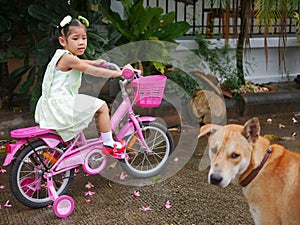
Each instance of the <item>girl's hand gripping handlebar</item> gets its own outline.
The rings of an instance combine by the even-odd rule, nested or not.
[[[122,75],[125,79],[129,80],[133,78],[135,74],[139,77],[141,77],[141,70],[135,69],[129,64],[128,64],[126,65],[125,65],[122,71]],[[120,71],[120,67],[117,65],[113,63],[111,63],[104,61],[106,62],[101,63],[100,67],[107,68],[107,69],[111,69],[115,70]]]

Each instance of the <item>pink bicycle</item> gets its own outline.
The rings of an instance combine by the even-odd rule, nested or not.
[[[102,172],[107,167],[108,156],[102,150],[102,142],[101,137],[91,139],[87,139],[82,131],[74,140],[66,143],[61,138],[54,130],[42,129],[38,126],[35,126],[11,131],[11,137],[19,139],[16,143],[6,145],[7,155],[3,165],[6,166],[12,163],[9,178],[11,190],[18,201],[31,208],[38,208],[45,207],[53,203],[53,208],[54,212],[58,217],[63,218],[68,216],[74,211],[74,200],[69,196],[65,195],[73,179],[75,169],[80,165],[87,174],[95,175]],[[156,107],[160,105],[164,91],[167,77],[158,75],[142,77],[140,70],[125,70],[123,73],[123,80],[119,80],[123,100],[114,113],[111,118],[111,126],[114,131],[125,116],[128,115],[128,121],[121,127],[116,135],[117,140],[123,139],[127,141],[127,147],[124,153],[117,156],[121,163],[122,168],[129,174],[136,178],[146,178],[154,176],[160,173],[166,165],[169,157],[173,150],[174,146],[172,137],[167,128],[160,123],[155,121],[156,118],[149,116],[144,116],[140,117],[134,114],[133,103],[143,107]],[[133,97],[128,95],[127,87],[130,82],[134,91]],[[108,63],[105,66],[116,69],[120,69],[117,65]]]

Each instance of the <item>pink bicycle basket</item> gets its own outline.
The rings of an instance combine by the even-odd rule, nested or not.
[[[161,103],[164,92],[167,77],[162,75],[153,75],[151,76],[141,77],[136,79],[132,81],[132,86],[134,90],[134,96],[136,105],[143,107],[149,108],[158,107]]]

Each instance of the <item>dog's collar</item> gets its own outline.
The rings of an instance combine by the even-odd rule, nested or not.
[[[242,187],[246,187],[258,174],[266,162],[269,157],[269,156],[272,152],[272,149],[270,148],[269,147],[264,156],[264,157],[259,166],[252,171],[251,172],[245,179],[240,182],[240,184]]]

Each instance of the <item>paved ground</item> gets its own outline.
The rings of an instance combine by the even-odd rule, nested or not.
[[[8,172],[0,174],[0,206],[0,224],[28,225],[39,224],[60,225],[83,224],[152,224],[194,224],[198,225],[225,224],[235,225],[242,224],[253,224],[252,220],[248,211],[248,207],[239,186],[231,185],[223,190],[207,184],[207,169],[199,172],[199,165],[207,142],[205,138],[195,140],[198,130],[184,130],[180,133],[172,132],[176,141],[184,132],[185,136],[182,145],[186,146],[170,158],[170,168],[176,171],[184,164],[183,168],[167,179],[161,182],[153,180],[151,184],[146,186],[129,186],[120,182],[110,182],[101,175],[91,176],[85,176],[82,171],[77,175],[68,193],[75,201],[75,210],[70,217],[63,219],[57,218],[51,208],[30,209],[22,205],[13,197],[8,184],[9,167],[4,168]],[[260,116],[263,134],[271,134],[280,137],[291,137],[292,132],[300,133],[300,113],[290,114]],[[300,152],[300,140],[297,136],[295,140],[280,140],[272,141],[282,144],[291,149]],[[95,186],[91,189],[95,194],[91,196],[84,196],[88,189],[84,186],[89,182]],[[227,122],[243,124],[248,118],[237,118]],[[163,205],[167,200],[172,206],[167,210]],[[141,206],[148,206],[153,210],[149,211],[141,210]],[[140,196],[136,198],[132,196],[134,191],[140,191]],[[2,164],[5,154],[0,152],[0,164]],[[11,207],[2,209],[8,199]],[[174,162],[174,156],[179,157],[179,162]],[[292,117],[299,120],[298,124],[293,122]],[[131,179],[126,177],[124,183]],[[271,124],[266,121],[272,119]],[[118,170],[115,175],[118,179]],[[87,199],[91,200],[88,204]]]

